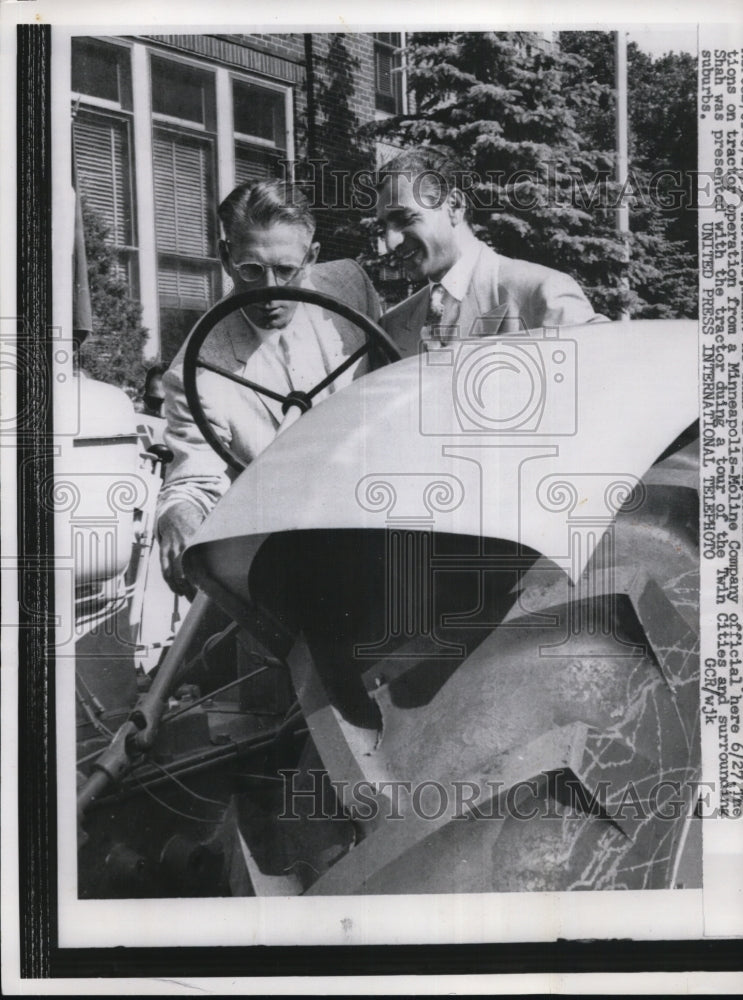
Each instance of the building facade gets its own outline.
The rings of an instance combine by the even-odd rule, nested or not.
[[[142,320],[149,333],[146,355],[170,361],[198,317],[229,290],[219,263],[216,205],[239,183],[261,177],[294,177],[314,184],[318,232],[324,259],[359,255],[367,238],[347,197],[343,179],[358,170],[373,169],[381,154],[379,148],[361,137],[358,130],[369,121],[405,110],[405,86],[401,52],[405,37],[401,33],[295,34],[277,35],[164,35],[73,38],[72,46],[71,102],[74,169],[77,187],[87,207],[102,218],[130,295],[142,303]]]

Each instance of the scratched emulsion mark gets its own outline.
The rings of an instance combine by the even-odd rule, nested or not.
[[[629,673],[624,711],[614,727],[605,733],[589,732],[585,748],[583,777],[588,788],[606,787],[605,809],[612,822],[600,835],[600,850],[596,850],[596,829],[593,823],[565,825],[564,835],[576,857],[586,857],[586,865],[568,888],[660,888],[666,885],[682,825],[680,821],[687,806],[683,791],[696,776],[696,728],[677,711],[678,688],[667,684],[648,659],[643,658]],[[666,669],[673,665],[688,685],[694,677],[696,660],[692,651],[679,650],[665,662]],[[678,767],[679,745],[685,746],[687,764]]]

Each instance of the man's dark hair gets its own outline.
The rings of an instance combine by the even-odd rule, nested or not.
[[[390,176],[408,176],[413,183],[417,177],[423,174],[430,176],[430,188],[437,187],[436,195],[439,205],[454,187],[462,193],[465,206],[465,220],[471,221],[471,207],[466,192],[468,186],[463,179],[471,175],[471,171],[466,170],[462,163],[449,151],[435,146],[416,146],[403,151],[382,165],[377,172],[375,179],[375,187],[378,192]]]
[[[312,238],[316,225],[308,200],[298,187],[287,182],[276,180],[261,180],[244,183],[238,186],[223,200],[218,209],[218,213],[226,239],[241,231],[248,232],[254,229],[264,229],[278,223],[282,223],[303,227]]]
[[[155,378],[163,376],[167,370],[167,366],[160,364],[156,364],[148,369],[146,373],[144,387],[144,395],[148,394],[152,383]]]

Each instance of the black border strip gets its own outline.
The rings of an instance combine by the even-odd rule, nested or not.
[[[28,416],[19,429],[18,465],[20,562],[19,703],[19,850],[21,970],[22,978],[166,977],[322,975],[481,974],[540,972],[641,972],[738,971],[742,966],[739,940],[642,942],[628,940],[470,945],[444,945],[285,947],[59,949],[57,918],[56,818],[53,626],[53,570],[47,559],[53,553],[52,514],[41,502],[41,485],[52,470],[51,366],[52,344],[47,333],[51,324],[51,123],[50,104],[51,28],[47,24],[18,27],[17,115],[18,193],[18,315],[24,319],[18,335],[27,338],[27,360],[18,367],[18,412]]]
[[[41,501],[43,483],[53,472],[51,296],[51,155],[50,62],[51,30],[50,25],[25,25],[17,27],[17,325],[18,347],[17,396],[19,420],[17,438],[19,589],[18,772],[21,975],[27,977],[49,976],[50,938],[56,939],[56,837],[56,802],[53,767],[55,753],[53,624],[54,598],[54,565],[48,557],[53,553],[53,514]]]
[[[740,941],[688,942],[642,942],[612,941],[530,943],[526,944],[322,946],[270,946],[214,948],[110,949],[75,949],[56,953],[54,964],[54,975],[77,977],[110,976],[175,977],[239,977],[399,975],[446,975],[599,972],[649,972],[735,971],[741,968]]]

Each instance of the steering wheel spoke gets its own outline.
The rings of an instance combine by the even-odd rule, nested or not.
[[[228,370],[203,359],[198,359],[197,363],[197,367],[210,371],[228,379],[238,384],[275,400],[283,403],[287,397],[266,387],[251,381]]]
[[[309,389],[306,394],[311,400],[334,381],[342,374],[365,355],[370,352],[370,345],[368,341],[354,352],[322,380],[310,390]]]
[[[298,407],[302,414],[311,408],[313,399],[373,348],[387,364],[400,359],[400,352],[383,329],[363,314],[328,295],[313,290],[286,286],[257,289],[240,293],[218,303],[200,318],[189,335],[183,362],[183,379],[186,398],[192,415],[204,438],[226,463],[233,468],[241,470],[246,466],[220,439],[206,416],[197,388],[197,372],[199,368],[210,371],[257,393],[281,403],[284,415],[293,407]],[[247,379],[218,365],[200,358],[199,353],[207,337],[219,322],[234,311],[273,300],[303,302],[321,307],[342,317],[358,326],[366,335],[366,342],[362,345],[317,384],[307,391],[294,390],[288,394],[283,394]]]

